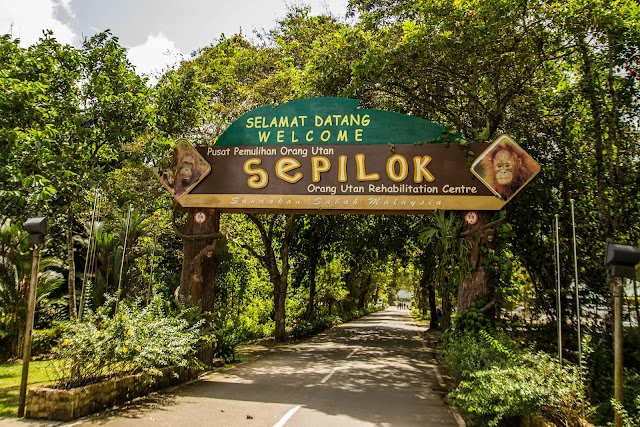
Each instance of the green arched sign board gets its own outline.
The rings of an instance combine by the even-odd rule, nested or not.
[[[277,107],[265,106],[250,111],[237,120],[209,147],[192,147],[185,140],[176,145],[172,165],[160,174],[163,182],[182,206],[212,208],[233,212],[242,211],[286,212],[418,213],[437,209],[458,210],[498,210],[540,171],[540,166],[507,136],[500,137],[492,144],[461,144],[440,125],[417,117],[391,112],[359,108],[358,100],[343,98],[312,98],[294,101]]]

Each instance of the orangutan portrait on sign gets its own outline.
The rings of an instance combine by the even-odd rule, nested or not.
[[[527,153],[508,137],[504,136],[498,139],[486,152],[475,161],[472,167],[472,171],[497,195],[503,199],[508,200],[539,172],[540,168],[539,164],[532,159]]]
[[[172,194],[177,199],[194,187],[210,170],[210,166],[191,144],[185,140],[181,140],[175,145],[173,155],[170,166],[157,173],[165,186]]]

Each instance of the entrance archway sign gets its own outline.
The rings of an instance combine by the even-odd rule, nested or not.
[[[502,136],[492,144],[463,144],[442,126],[420,118],[392,112],[359,108],[357,100],[344,98],[312,98],[294,101],[276,107],[266,106],[250,111],[237,120],[209,147],[199,147],[195,149],[210,167],[210,172],[199,177],[200,181],[182,194],[173,194],[183,207],[213,208],[228,212],[260,211],[265,212],[356,213],[401,213],[412,214],[439,209],[452,210],[498,210],[540,171],[540,166],[507,136]],[[503,189],[516,177],[517,181],[507,191]]]

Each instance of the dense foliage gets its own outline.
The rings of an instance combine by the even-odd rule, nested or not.
[[[484,426],[513,425],[515,420],[524,415],[541,413],[558,425],[578,426],[582,425],[581,418],[586,399],[585,390],[576,366],[561,366],[546,353],[529,349],[524,351],[506,336],[494,337],[484,330],[479,333],[457,333],[450,337],[446,344],[445,361],[462,379],[458,387],[450,394],[450,398],[469,414],[473,425]]]
[[[34,214],[48,215],[51,235],[43,249],[36,323],[52,339],[66,333],[56,350],[82,382],[106,372],[95,357],[73,364],[75,352],[111,354],[105,369],[127,366],[149,367],[178,362],[193,352],[194,336],[176,309],[186,302],[183,291],[192,270],[201,275],[210,302],[189,309],[189,324],[200,318],[217,355],[232,360],[236,343],[268,336],[307,335],[379,303],[393,303],[397,289],[413,290],[416,309],[438,327],[437,309],[443,311],[443,325],[458,331],[446,343],[449,362],[464,379],[453,398],[481,423],[506,422],[507,417],[538,410],[563,420],[585,396],[571,367],[561,369],[539,350],[555,354],[555,321],[561,321],[567,362],[577,365],[571,209],[575,207],[580,302],[587,307],[604,306],[610,299],[610,280],[602,264],[606,241],[640,244],[640,143],[639,116],[640,9],[635,1],[471,0],[351,0],[349,23],[332,16],[312,16],[307,7],[292,7],[273,28],[250,39],[241,34],[221,38],[164,74],[153,88],[136,74],[117,38],[108,32],[96,34],[77,47],[60,44],[50,33],[26,49],[8,34],[0,38],[0,310],[0,346],[3,359],[20,357],[30,256],[20,224]],[[480,212],[481,223],[474,232],[455,211],[428,216],[221,215],[220,239],[197,246],[175,230],[188,228],[190,215],[174,205],[147,167],[168,156],[178,136],[202,145],[210,144],[236,119],[253,108],[313,96],[357,97],[363,107],[389,110],[437,121],[469,142],[487,142],[507,132],[542,164],[542,172],[499,213]],[[593,342],[584,379],[595,410],[592,420],[603,424],[612,418],[611,327],[594,316],[584,325]],[[475,341],[463,333],[493,329],[501,330],[534,347],[525,349],[500,341],[512,356],[504,358],[493,340]],[[628,396],[638,390],[637,330],[625,334]],[[184,333],[180,354],[147,349],[151,334]],[[560,226],[561,300],[564,312],[556,313],[553,223],[557,214]],[[630,312],[640,313],[636,282],[625,297]],[[636,401],[625,403],[626,419],[637,419],[640,409]],[[532,384],[536,370],[547,373],[548,383]],[[515,307],[526,310],[515,322],[505,322]],[[464,361],[464,348],[474,348],[481,357]],[[127,315],[159,328],[128,325]],[[195,267],[193,259],[206,252],[210,261]],[[566,387],[544,393],[566,377]],[[508,396],[499,389],[510,384],[515,388]]]
[[[82,322],[70,326],[70,330],[63,334],[58,345],[51,352],[60,363],[51,364],[55,369],[55,380],[60,387],[67,388],[77,387],[124,372],[149,372],[157,375],[159,368],[175,365],[187,366],[192,360],[201,336],[202,320],[193,324],[185,318],[185,314],[177,316],[168,310],[166,302],[160,297],[154,297],[148,305],[144,305],[139,301],[132,303],[120,303],[115,314],[111,300],[94,313],[90,311]]]

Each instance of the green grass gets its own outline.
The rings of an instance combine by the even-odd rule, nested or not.
[[[16,417],[17,415],[19,400],[19,394],[22,372],[22,363],[4,363],[0,365],[0,417]],[[32,361],[29,365],[28,385],[32,385],[48,383],[53,382],[52,371],[52,361]]]

